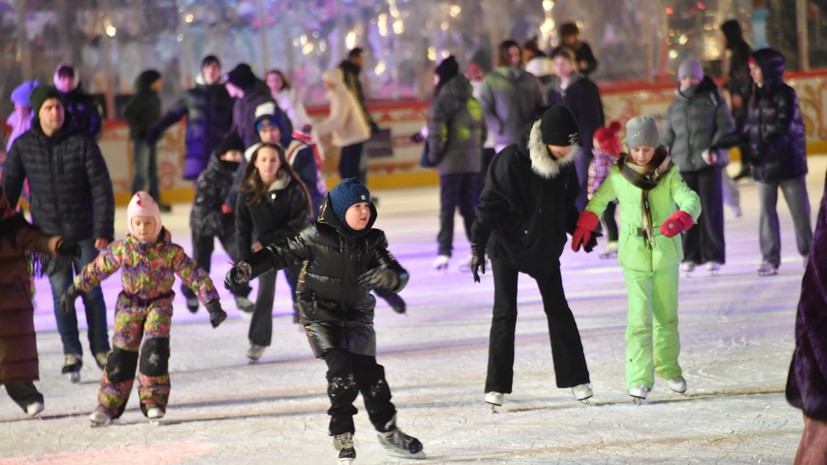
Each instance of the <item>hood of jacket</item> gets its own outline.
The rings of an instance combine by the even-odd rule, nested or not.
[[[783,75],[785,68],[785,59],[781,53],[773,49],[765,48],[752,53],[751,57],[756,61],[762,72],[764,80],[764,84],[759,89],[759,93],[766,94],[772,94],[783,82]]]
[[[714,92],[717,88],[717,86],[712,79],[705,75],[699,84],[682,91],[679,84],[675,92],[676,98],[691,99],[699,95],[703,95],[710,92]]]
[[[521,146],[526,148],[526,151],[520,150],[519,152],[529,157],[532,171],[542,177],[548,179],[556,177],[564,166],[571,164],[577,159],[581,152],[581,148],[578,144],[574,144],[566,155],[560,159],[555,159],[549,152],[547,146],[542,140],[541,123],[541,119],[534,122],[528,129],[526,129],[521,137]]]
[[[330,195],[328,192],[320,208],[318,223],[326,225],[338,231],[341,235],[351,237],[361,237],[370,232],[377,219],[377,211],[373,202],[369,204],[371,215],[368,225],[361,231],[355,231],[338,219],[334,213],[333,209],[330,205]]]
[[[162,225],[159,234],[155,241],[146,243],[141,241],[130,233],[127,233],[125,243],[132,248],[138,248],[142,250],[146,250],[151,248],[160,249],[167,245],[172,243],[171,238],[171,233]]]
[[[79,73],[75,69],[74,77],[71,83],[69,93],[74,91],[78,89],[80,84]],[[62,62],[57,65],[54,71],[53,80],[55,87],[59,89],[58,82],[58,70],[65,66],[69,66],[69,63]]]

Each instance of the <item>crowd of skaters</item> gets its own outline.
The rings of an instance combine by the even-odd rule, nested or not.
[[[130,129],[134,167],[127,239],[115,241],[113,187],[96,141],[101,131],[101,110],[80,88],[72,66],[58,65],[54,87],[26,81],[11,94],[15,110],[0,194],[0,239],[11,243],[0,255],[25,265],[26,251],[38,252],[28,269],[49,275],[65,358],[62,372],[78,383],[84,358],[73,301],[82,296],[88,324],[89,348],[102,371],[98,407],[89,418],[100,426],[121,415],[137,373],[142,413],[152,420],[163,417],[169,392],[168,366],[173,272],[181,276],[189,310],[205,305],[215,327],[226,318],[208,272],[216,237],[236,263],[224,281],[241,311],[252,314],[247,357],[255,362],[271,342],[275,270],[284,269],[293,294],[294,322],[304,325],[315,354],[328,364],[331,427],[341,462],[354,460],[352,402],[361,391],[382,445],[409,458],[422,456],[422,444],[396,427],[396,414],[382,369],[375,360],[375,343],[350,347],[354,335],[330,330],[337,325],[358,332],[371,325],[374,299],[362,300],[371,292],[387,300],[396,312],[405,313],[406,305],[398,294],[408,280],[407,273],[388,252],[383,233],[372,228],[377,214],[366,185],[365,144],[378,129],[367,109],[359,75],[365,61],[364,50],[356,48],[337,66],[322,75],[331,110],[327,117],[312,123],[284,72],[270,69],[262,80],[243,62],[224,75],[218,57],[205,56],[195,86],[164,114],[157,94],[164,78],[155,70],[144,70],[135,81],[136,94],[123,113]],[[805,181],[807,170],[803,122],[794,90],[783,82],[784,58],[774,49],[751,50],[729,21],[722,26],[732,57],[723,93],[693,58],[680,63],[676,96],[660,129],[644,114],[629,121],[621,144],[619,123],[606,124],[598,86],[588,78],[598,62],[573,23],[561,28],[561,45],[547,54],[532,40],[523,47],[510,39],[500,43],[497,66],[484,76],[472,64],[465,75],[453,55],[435,67],[433,101],[426,126],[416,139],[427,141],[422,164],[436,168],[440,178],[440,225],[434,269],[446,270],[453,254],[453,215],[458,207],[472,248],[463,263],[477,281],[489,262],[494,272],[495,286],[485,401],[498,406],[512,390],[518,273],[527,273],[537,281],[548,318],[557,384],[583,402],[593,395],[577,327],[563,291],[558,259],[569,234],[574,248],[591,251],[604,231],[608,236],[602,257],[619,257],[629,292],[626,378],[630,397],[645,400],[657,374],[676,393],[688,389],[678,362],[677,293],[679,268],[690,274],[698,264],[715,273],[725,262],[724,200],[740,215],[737,186],[726,172],[730,147],[742,148],[742,170],[735,179],[751,175],[759,190],[761,263],[758,276],[773,276],[780,265],[780,234],[775,202],[780,188],[793,215],[797,247],[810,276],[818,265],[807,259],[815,248]],[[194,260],[172,243],[159,215],[172,209],[159,198],[155,146],[165,129],[187,116],[184,177],[194,181],[196,194],[190,221]],[[33,417],[45,408],[42,396],[31,382],[39,378],[32,321],[18,325],[14,337],[26,342],[0,351],[1,381],[12,398]],[[797,347],[787,397],[805,411],[806,444],[819,444],[827,428],[819,393],[798,388],[811,380],[804,366],[818,357]],[[122,267],[124,290],[118,297],[112,348],[107,335],[105,302],[98,283]],[[342,183],[328,193],[320,172],[322,140],[339,148]],[[34,227],[14,213],[21,195],[29,195]],[[7,370],[9,353],[26,353],[20,366]],[[343,246],[367,250],[370,259],[356,259]],[[257,301],[248,300],[251,278],[259,279]],[[31,298],[14,304],[31,320]],[[614,219],[616,203],[621,203],[621,228]],[[798,343],[815,344],[797,329]],[[17,275],[5,287],[23,286]],[[346,237],[337,251],[332,237]],[[349,278],[340,271],[352,268],[359,272]],[[803,294],[799,317],[808,310]]]

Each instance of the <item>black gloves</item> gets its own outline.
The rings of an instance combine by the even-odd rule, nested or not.
[[[210,322],[213,328],[218,327],[222,322],[226,320],[227,316],[226,312],[222,309],[218,300],[213,300],[206,303],[206,308],[210,316]]]
[[[479,283],[480,281],[480,277],[478,271],[485,275],[485,252],[486,248],[484,244],[480,244],[472,243],[472,254],[471,269],[473,276],[474,282]]]
[[[240,261],[228,271],[224,281],[225,288],[234,292],[239,292],[244,289],[246,284],[250,281],[252,273],[251,265],[243,261]]]
[[[408,274],[405,270],[396,271],[388,267],[384,267],[380,266],[372,269],[360,275],[357,279],[357,283],[361,286],[367,287],[371,289],[381,289],[393,292],[397,292],[404,288],[409,278]]]
[[[412,142],[416,143],[418,144],[424,142],[425,140],[421,132],[417,132],[410,136],[411,143]]]
[[[57,246],[57,253],[62,256],[67,257],[80,257],[81,253],[81,249],[79,245],[75,243],[63,241]]]
[[[74,307],[74,303],[80,292],[73,284],[62,294],[60,301],[60,307],[63,313],[69,314],[75,311]]]

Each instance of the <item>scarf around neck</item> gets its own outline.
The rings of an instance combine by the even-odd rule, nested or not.
[[[654,247],[654,229],[652,221],[648,195],[669,172],[673,165],[665,147],[660,145],[656,150],[652,160],[646,165],[638,165],[632,160],[631,156],[625,153],[621,154],[618,164],[621,174],[633,185],[641,189],[641,200],[643,208],[642,214],[643,236],[650,247]]]

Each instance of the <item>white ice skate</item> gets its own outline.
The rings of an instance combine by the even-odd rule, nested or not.
[[[669,380],[667,380],[667,384],[670,390],[680,394],[685,394],[687,389],[687,385],[685,379],[681,376],[677,377]]]
[[[694,262],[685,262],[681,264],[681,270],[684,274],[686,277],[690,277],[696,266]]]
[[[378,437],[380,444],[392,455],[399,457],[417,459],[422,459],[426,458],[423,450],[423,444],[416,438],[406,434],[396,427],[395,422],[395,416],[385,425],[388,431],[378,433]]]
[[[721,264],[717,262],[711,261],[709,262],[708,262],[706,267],[708,272],[713,276],[717,276],[719,271],[721,267]]]
[[[602,259],[608,259],[617,257],[618,247],[618,241],[611,241],[607,243],[605,249],[598,255]]]
[[[152,407],[147,410],[146,415],[149,420],[151,424],[156,425],[156,426],[160,424],[160,420],[164,417],[165,413],[163,410],[157,407]]]
[[[466,272],[470,272],[471,270],[472,258],[474,257],[469,256],[460,262],[458,267],[459,271]]]
[[[40,413],[44,410],[44,403],[37,401],[27,404],[26,411],[29,416],[33,418],[38,418]]]
[[[580,384],[572,388],[572,392],[576,400],[581,402],[585,404],[589,404],[589,399],[593,396],[593,392],[591,388],[590,384]]]
[[[67,376],[72,384],[77,384],[81,382],[80,373],[83,364],[81,355],[77,354],[64,354],[64,365],[62,368],[62,374]]]
[[[645,386],[641,385],[633,388],[629,391],[629,395],[631,396],[634,404],[639,405],[648,397],[649,389]]]
[[[762,262],[757,270],[758,276],[763,277],[772,276],[777,275],[778,271],[777,272],[778,267],[773,265],[768,262]]]
[[[432,268],[437,271],[447,271],[448,265],[449,265],[450,257],[446,255],[438,255],[432,264]]]
[[[356,457],[356,453],[353,442],[353,436],[351,432],[341,434],[333,436],[334,448],[339,451],[337,464],[342,465],[350,465]]]
[[[267,346],[255,345],[257,344],[251,344],[245,356],[249,359],[249,363],[252,364],[256,363],[260,358]]]
[[[96,427],[100,427],[108,425],[111,421],[111,417],[106,413],[102,411],[97,410],[91,413],[89,417],[91,423],[91,427],[95,428]]]
[[[496,407],[502,406],[504,397],[504,394],[499,392],[492,391],[485,394],[485,402],[491,405],[491,409],[493,413],[497,413]]]
[[[235,301],[236,305],[240,312],[246,313],[248,314],[252,314],[254,307],[254,303],[248,298],[244,296],[235,296]]]

